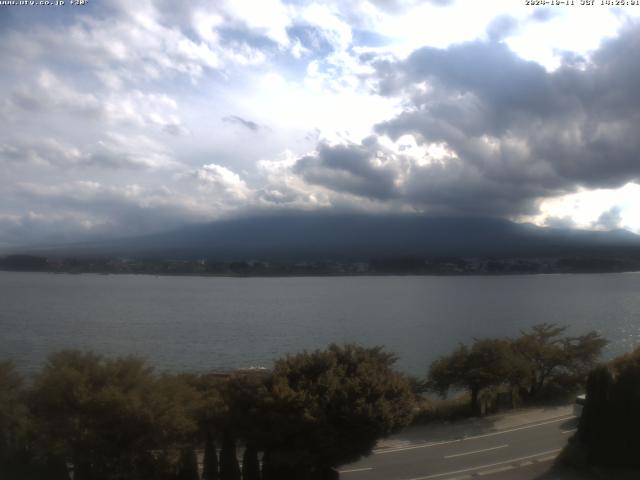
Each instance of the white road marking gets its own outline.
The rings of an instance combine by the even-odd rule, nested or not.
[[[567,434],[575,432],[577,429],[574,428],[575,429],[564,430],[560,432],[563,434]]]
[[[473,471],[477,471],[517,462],[551,454],[555,454],[561,451],[563,449],[556,449],[554,450],[546,451],[531,455],[494,463],[490,464],[473,467],[455,471],[447,472],[425,476],[419,477],[415,477],[405,480],[429,480],[431,479]],[[553,457],[544,457],[548,459]]]
[[[478,473],[479,476],[483,476],[490,475],[503,472],[505,471],[512,470],[514,467],[510,465],[506,466],[504,466],[495,468],[490,470],[487,470],[479,472]]]
[[[508,447],[508,443],[503,445],[497,446],[478,450],[461,453],[444,456],[445,459],[453,458],[462,456],[491,451]]]
[[[463,440],[468,440],[488,437],[503,434],[537,427],[568,420],[575,417],[572,414],[571,416],[555,419],[531,425],[527,425],[523,426],[491,433],[479,435],[472,436],[464,438]]]
[[[337,471],[341,474],[346,473],[354,473],[356,472],[369,471],[374,469],[371,467],[365,467],[367,468],[362,468],[343,470],[339,470]]]
[[[553,454],[555,455],[548,455],[550,456],[536,458],[535,461],[538,463],[542,463],[550,461],[556,458],[557,455]]]
[[[527,429],[534,428],[550,424],[568,420],[576,417],[572,416],[563,417],[535,424],[527,425],[485,434],[459,438],[459,439],[428,443],[421,444],[404,447],[393,448],[384,450],[374,450],[373,455],[394,453],[409,450],[432,447],[449,444],[462,442],[463,441],[489,437]]]

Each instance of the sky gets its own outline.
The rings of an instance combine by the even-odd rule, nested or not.
[[[0,123],[0,247],[128,236],[169,230],[190,223],[285,210],[386,212],[498,217],[545,226],[607,230],[621,228],[640,233],[640,22],[640,5],[613,7],[597,5],[527,6],[525,0],[368,0],[336,1],[277,0],[153,1],[97,0],[59,5],[0,5]]]

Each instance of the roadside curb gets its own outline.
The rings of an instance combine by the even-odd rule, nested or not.
[[[437,480],[446,478],[446,480],[467,480],[481,478],[485,476],[525,467],[537,464],[550,462],[556,459],[562,449],[555,449],[518,458],[470,468],[452,472],[446,472],[433,474],[419,477],[415,477],[407,480]],[[338,470],[338,473],[350,473],[361,470]]]
[[[499,429],[489,429],[481,433],[465,434],[433,441],[418,441],[404,440],[400,439],[388,441],[386,445],[382,445],[374,449],[372,453],[377,454],[394,453],[392,452],[421,448],[458,442],[470,439],[492,436],[528,428],[532,428],[562,421],[569,421],[577,417],[572,414],[567,415],[561,415],[553,417],[548,417],[536,421],[526,422]]]

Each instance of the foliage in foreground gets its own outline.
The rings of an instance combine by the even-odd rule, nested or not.
[[[68,480],[72,467],[75,480],[194,480],[199,479],[196,450],[203,451],[203,478],[209,480],[308,479],[333,477],[331,468],[369,453],[378,439],[404,426],[410,421],[414,397],[407,379],[392,369],[395,358],[381,349],[331,345],[327,350],[289,356],[278,361],[271,372],[242,371],[227,375],[158,375],[137,357],[109,359],[87,352],[66,351],[53,354],[30,385],[26,387],[10,363],[0,363],[0,477],[9,480],[22,480],[42,478]],[[244,450],[242,471],[238,463],[238,445]]]
[[[414,397],[406,378],[390,369],[396,358],[378,348],[364,349],[350,345],[343,348],[334,346],[325,351],[290,356],[277,362],[269,386],[269,400],[274,403],[268,410],[277,414],[268,416],[273,423],[268,430],[275,433],[268,441],[269,459],[290,467],[293,459],[305,465],[312,465],[320,471],[338,465],[353,461],[372,450],[378,438],[383,437],[407,425],[411,420]]]
[[[423,397],[419,398],[415,412],[412,421],[412,425],[421,425],[430,423],[436,421],[453,421],[468,418],[469,412],[470,394],[465,393],[451,398],[431,398]]]
[[[589,376],[587,386],[587,398],[578,428],[578,438],[586,448],[589,463],[619,466],[640,467],[640,457],[638,453],[638,435],[640,431],[640,347],[632,353],[619,357],[607,365],[602,365],[594,369]]]
[[[444,395],[452,388],[461,389],[470,392],[469,411],[473,414],[480,414],[480,404],[479,399],[482,393],[499,387],[506,388],[526,402],[534,402],[541,399],[556,396],[564,392],[574,392],[582,387],[589,371],[597,362],[607,342],[596,332],[590,332],[585,335],[574,337],[562,336],[567,328],[545,323],[533,327],[516,338],[477,339],[469,346],[462,344],[453,352],[434,361],[430,367],[427,384],[429,389]]]

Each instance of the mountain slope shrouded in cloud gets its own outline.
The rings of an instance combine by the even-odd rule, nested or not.
[[[39,252],[64,256],[113,256],[180,259],[213,258],[226,260],[241,259],[310,260],[361,260],[409,256],[494,256],[498,257],[521,256],[613,256],[640,255],[640,237],[625,231],[598,232],[566,229],[549,229],[492,218],[464,217],[429,217],[414,215],[378,215],[356,214],[281,213],[268,215],[238,218],[190,226],[164,233],[111,241],[71,245],[54,249],[43,249]]]

